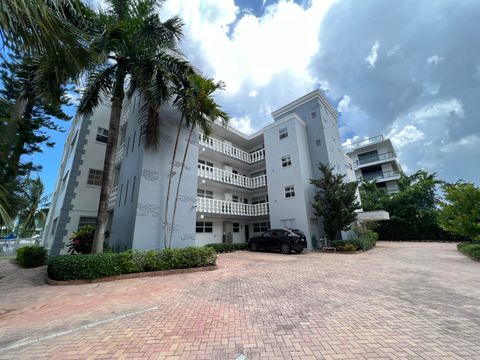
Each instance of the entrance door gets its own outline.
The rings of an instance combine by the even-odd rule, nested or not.
[[[232,243],[233,241],[233,223],[224,221],[223,224],[223,242],[226,243]]]
[[[248,242],[249,238],[249,225],[244,225],[245,233],[245,242]]]

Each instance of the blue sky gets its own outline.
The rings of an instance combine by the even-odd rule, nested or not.
[[[480,184],[480,119],[480,49],[477,45],[480,28],[480,2],[475,0],[442,0],[430,1],[406,0],[394,2],[386,0],[357,1],[353,0],[257,1],[235,0],[168,0],[161,13],[164,18],[178,13],[185,21],[185,36],[181,47],[186,56],[207,75],[226,82],[226,90],[217,95],[217,100],[232,117],[231,124],[244,132],[252,132],[271,122],[270,112],[316,88],[322,88],[340,114],[340,132],[344,143],[383,133],[392,138],[404,169],[409,173],[421,168],[438,174],[440,178],[450,181],[462,179]],[[41,174],[49,192],[53,190],[66,134],[57,133],[52,136],[58,145],[34,157],[34,161],[45,167]]]

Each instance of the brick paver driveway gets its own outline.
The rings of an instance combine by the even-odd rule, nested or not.
[[[243,354],[249,359],[287,358],[292,359],[408,359],[428,358],[435,359],[480,359],[480,265],[458,253],[454,244],[400,243],[380,243],[375,249],[367,253],[351,255],[313,253],[287,256],[279,254],[242,252],[220,255],[218,271],[66,287],[50,287],[42,283],[43,269],[24,270],[16,268],[5,260],[0,262],[0,359],[51,358],[65,359],[90,358],[117,358],[234,359]]]

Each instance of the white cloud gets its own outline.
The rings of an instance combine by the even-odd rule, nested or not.
[[[251,118],[248,116],[243,116],[245,117],[236,118],[234,117],[229,120],[228,124],[232,127],[238,130],[247,135],[251,134],[255,132],[255,130],[252,126],[251,122]]]
[[[344,113],[348,108],[350,104],[351,99],[350,98],[348,95],[344,95],[342,99],[340,101],[337,107],[337,111],[340,113]]]
[[[444,60],[444,58],[437,55],[433,55],[433,56],[428,57],[426,63],[427,61],[427,65],[431,65],[436,66],[442,61]]]
[[[258,91],[256,90],[251,90],[248,95],[250,97],[256,97],[258,95]]]
[[[278,3],[266,6],[262,17],[257,17],[251,14],[240,13],[233,0],[216,1],[212,0],[187,0],[183,1],[169,0],[164,7],[170,15],[177,14],[183,18],[186,25],[186,35],[194,44],[214,72],[214,78],[225,80],[227,93],[234,94],[247,82],[254,86],[266,86],[276,74],[291,73],[299,83],[305,84],[305,88],[311,88],[314,84],[308,70],[311,59],[319,49],[319,33],[322,19],[335,0],[312,0],[310,6],[305,9],[293,1],[281,0]],[[233,29],[231,25],[238,20]]]
[[[375,41],[374,45],[372,46],[370,54],[365,58],[365,60],[369,65],[370,68],[374,68],[375,67],[378,56],[378,50],[380,45],[378,41]]]
[[[464,117],[464,111],[462,103],[458,100],[454,98],[453,99],[438,102],[427,105],[412,113],[409,115],[420,121],[425,121],[429,119],[443,117],[447,117],[452,114],[454,114],[459,117]]]
[[[395,128],[391,130],[388,136],[392,141],[396,147],[400,148],[406,145],[411,143],[416,142],[425,138],[425,134],[421,131],[415,126],[410,124],[405,126],[400,130]]]
[[[396,44],[398,45],[396,45],[391,49],[387,52],[387,56],[389,57],[394,55],[397,54],[400,49],[400,45]]]

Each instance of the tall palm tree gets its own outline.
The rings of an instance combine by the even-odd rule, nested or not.
[[[180,87],[174,105],[178,107],[182,115],[182,119],[186,119],[186,123],[190,128],[189,135],[183,156],[182,163],[177,184],[171,224],[169,238],[167,246],[171,248],[179,193],[181,183],[186,160],[193,132],[196,127],[200,127],[206,136],[210,135],[213,129],[213,123],[217,120],[221,120],[224,127],[229,119],[227,115],[216,102],[212,95],[217,90],[225,88],[223,82],[215,82],[209,78],[204,78],[193,73],[189,78],[187,83]],[[166,208],[165,213],[168,213]]]
[[[145,101],[141,113],[142,119],[145,123],[143,135],[146,146],[156,148],[158,139],[158,107],[172,96],[172,77],[181,77],[194,71],[177,49],[177,43],[181,37],[183,24],[178,16],[163,22],[159,18],[158,11],[162,1],[156,0],[107,0],[107,11],[99,13],[99,21],[102,31],[98,36],[94,36],[91,46],[102,56],[95,70],[90,73],[85,91],[78,109],[80,114],[90,115],[106,97],[111,96],[111,110],[109,126],[109,133],[104,163],[96,229],[92,249],[93,254],[103,252],[104,233],[106,229],[108,201],[112,184],[113,162],[117,146],[117,139],[122,105],[126,92],[127,82],[130,86],[130,93],[136,90],[142,95]]]
[[[24,195],[27,201],[27,207],[20,212],[19,217],[20,224],[19,229],[19,237],[24,237],[30,235],[35,231],[36,225],[39,222],[44,222],[47,214],[39,207],[48,201],[48,196],[44,194],[44,185],[41,179],[38,177],[35,179],[30,179],[26,181],[26,189]]]
[[[5,225],[8,227],[12,226],[11,225],[11,219],[8,211],[7,196],[7,192],[5,188],[0,185],[0,224]]]

